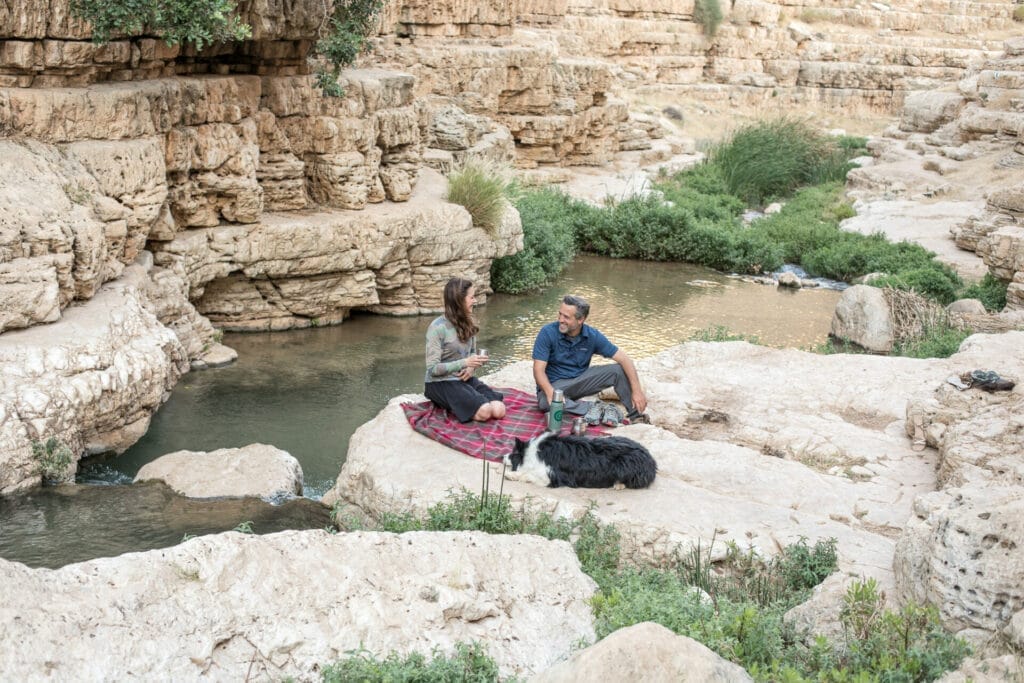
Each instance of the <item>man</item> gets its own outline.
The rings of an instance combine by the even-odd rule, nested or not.
[[[631,422],[650,422],[645,412],[647,400],[640,383],[634,363],[625,353],[614,345],[598,330],[584,323],[591,307],[583,297],[571,296],[563,297],[557,320],[542,327],[535,341],[533,352],[533,373],[537,385],[539,406],[542,411],[548,411],[555,389],[561,389],[564,394],[566,412],[580,415],[586,413],[591,404],[576,399],[594,394],[609,386],[613,387],[624,407]],[[595,353],[612,359],[615,363],[591,367],[590,362]]]

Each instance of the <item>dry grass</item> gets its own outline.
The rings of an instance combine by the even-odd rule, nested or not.
[[[943,307],[936,303],[923,297],[915,292],[887,287],[883,289],[883,293],[889,306],[894,337],[897,342],[901,342],[922,337],[928,329],[949,325],[948,317]]]

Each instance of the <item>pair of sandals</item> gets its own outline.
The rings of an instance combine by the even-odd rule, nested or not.
[[[597,400],[593,402],[590,408],[584,416],[584,420],[590,425],[604,425],[610,427],[617,427],[622,424],[624,417],[623,413],[617,406]]]

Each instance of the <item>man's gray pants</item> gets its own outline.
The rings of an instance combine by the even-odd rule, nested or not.
[[[595,394],[608,387],[613,387],[628,414],[633,414],[635,410],[632,401],[631,388],[622,366],[616,363],[592,366],[577,377],[553,381],[552,386],[563,391],[565,399],[565,412],[578,415],[585,415],[592,402],[577,400],[583,397]],[[540,409],[546,412],[550,407],[544,391],[538,391],[538,404]]]

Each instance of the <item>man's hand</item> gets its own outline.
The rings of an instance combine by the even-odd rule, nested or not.
[[[647,398],[641,386],[637,371],[634,363],[631,358],[620,349],[612,358],[615,362],[619,363],[622,367],[630,385],[633,407],[638,413],[642,413],[646,410],[647,404]]]
[[[644,413],[647,406],[647,399],[642,390],[634,391],[632,395],[632,400],[635,408],[638,413]]]

